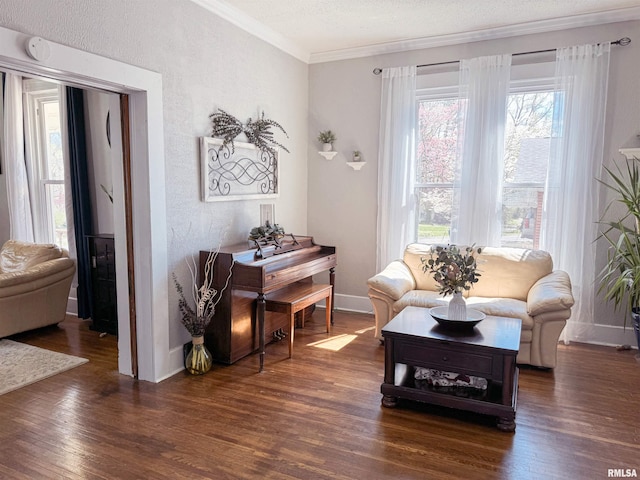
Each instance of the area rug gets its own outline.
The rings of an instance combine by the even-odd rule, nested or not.
[[[0,395],[4,394],[73,368],[87,362],[87,359],[51,351],[25,344],[4,339],[0,341]]]

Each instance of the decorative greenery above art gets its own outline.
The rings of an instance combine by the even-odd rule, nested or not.
[[[288,134],[280,124],[276,121],[264,118],[264,111],[259,119],[255,120],[249,118],[245,124],[223,110],[219,109],[218,111],[210,115],[212,123],[212,137],[221,138],[223,141],[220,150],[230,145],[231,154],[235,152],[234,139],[243,132],[247,136],[248,142],[254,145],[261,151],[268,154],[273,158],[276,154],[276,148],[278,147],[289,153],[288,149],[274,139],[271,129],[273,126],[283,132],[288,139]]]

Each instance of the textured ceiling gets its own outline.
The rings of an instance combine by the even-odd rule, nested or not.
[[[534,22],[557,20],[569,17],[640,6],[640,0],[220,0],[218,1],[244,13],[297,45],[303,50],[312,54],[425,38],[472,32]]]

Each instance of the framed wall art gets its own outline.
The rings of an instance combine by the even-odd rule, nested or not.
[[[272,153],[257,148],[252,144],[240,142],[225,145],[223,140],[209,137],[201,137],[200,142],[201,164],[202,199],[206,202],[257,199],[277,198],[279,194],[278,175],[278,152]]]

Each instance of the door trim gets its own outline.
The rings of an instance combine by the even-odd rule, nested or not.
[[[132,233],[135,288],[136,338],[138,379],[156,382],[175,373],[169,362],[170,353],[168,312],[167,239],[162,84],[162,76],[157,73],[77,49],[47,41],[51,54],[45,62],[37,62],[28,56],[24,47],[30,36],[0,26],[0,66],[12,71],[46,77],[83,88],[91,88],[129,95],[129,125],[131,165],[131,187]],[[118,302],[119,332],[119,373],[132,375],[132,340],[128,326],[129,311],[128,302]],[[117,240],[121,239],[122,243],[116,246],[116,251],[127,251],[125,223],[116,222],[114,232]],[[126,276],[118,276],[117,284],[119,298],[127,298],[122,293],[128,294],[128,282]],[[124,219],[124,209],[114,214]],[[114,185],[125,181],[114,177]]]

